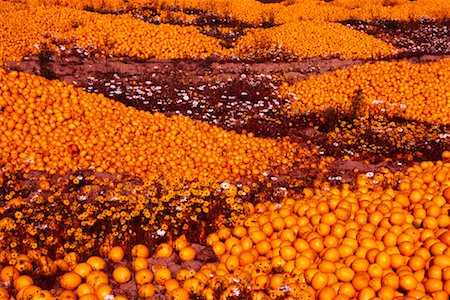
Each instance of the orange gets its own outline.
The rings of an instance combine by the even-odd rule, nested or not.
[[[110,259],[114,262],[118,262],[122,260],[124,257],[125,253],[123,248],[119,246],[112,247],[108,254],[109,259]]]
[[[63,300],[76,300],[77,298],[76,294],[71,290],[64,290],[58,295],[58,299]]]
[[[164,285],[166,281],[172,277],[171,271],[167,268],[165,267],[161,267],[155,271],[154,276],[153,276],[156,283],[160,285]],[[145,286],[149,284],[145,284],[141,286]]]
[[[134,246],[133,245],[131,253],[133,257],[148,258],[150,254],[148,247],[142,244],[138,244]]]
[[[139,297],[144,298],[150,298],[154,296],[156,291],[156,289],[154,285],[149,283],[147,284],[145,284],[139,287],[138,292]]]
[[[86,262],[87,263],[90,265],[91,265],[92,269],[97,271],[102,270],[104,269],[106,265],[106,261],[102,258],[98,256],[92,256],[88,258]]]
[[[326,287],[322,289],[318,292],[317,299],[324,300],[331,299],[335,299],[336,295],[336,291],[331,287]]]
[[[341,267],[336,271],[336,275],[339,280],[343,282],[351,282],[355,274],[355,271],[348,267]]]
[[[424,285],[427,292],[430,293],[441,291],[442,291],[444,286],[442,281],[437,279],[430,278],[425,281]]]
[[[123,266],[117,266],[119,267],[115,268],[112,274],[112,275],[114,279],[117,283],[123,284],[131,280],[131,272],[127,267]]]
[[[351,280],[352,285],[356,291],[360,291],[365,288],[369,286],[369,284],[370,278],[368,274],[364,272],[359,272],[354,274],[352,281]]]
[[[321,272],[318,272],[312,277],[311,282],[311,286],[317,291],[325,287],[328,283],[328,277],[325,273]]]
[[[86,278],[89,274],[89,273],[93,271],[93,269],[91,265],[85,262],[81,263],[76,264],[73,270],[75,273],[79,274],[82,278]]]
[[[142,257],[137,257],[133,259],[132,264],[133,269],[137,272],[138,271],[144,269],[148,269],[149,266],[148,263],[147,259]]]
[[[179,287],[178,287],[169,292],[169,299],[174,300],[186,300],[190,299],[190,296],[187,290],[183,288]]]
[[[179,251],[179,256],[182,261],[191,261],[195,259],[196,255],[196,253],[193,247],[191,246],[187,246]]]
[[[149,283],[151,283],[153,280],[153,273],[148,269],[141,269],[135,273],[135,280],[138,285],[143,285]]]
[[[411,257],[408,262],[408,266],[414,271],[423,270],[425,267],[426,262],[424,258],[421,256],[416,256],[418,255]]]
[[[297,254],[297,252],[295,248],[291,246],[285,246],[280,249],[280,256],[286,261],[294,260]]]
[[[272,249],[271,246],[270,242],[269,242],[266,240],[262,240],[257,243],[256,242],[255,248],[258,252],[261,255],[265,255]]]
[[[399,283],[401,288],[406,291],[415,290],[417,287],[417,282],[416,278],[412,275],[402,275],[404,276],[400,276],[400,280]]]
[[[95,288],[91,285],[88,283],[82,283],[77,287],[76,291],[76,295],[77,293],[78,297],[81,297],[85,295],[94,294],[95,294]]]
[[[33,285],[34,283],[33,279],[30,276],[26,275],[21,275],[14,279],[13,284],[14,288],[18,291],[23,288],[29,286]],[[1,292],[0,294],[1,296]]]
[[[0,279],[4,282],[12,282],[20,276],[20,274],[18,270],[13,266],[5,266],[7,267],[3,267],[0,272]]]
[[[68,272],[64,274],[63,274],[60,280],[60,284],[63,289],[69,290],[73,290],[77,288],[81,283],[82,281],[82,277],[78,274],[74,272]]]
[[[171,256],[173,252],[173,248],[167,243],[163,243],[159,245],[156,250],[156,256],[162,258],[167,258]]]

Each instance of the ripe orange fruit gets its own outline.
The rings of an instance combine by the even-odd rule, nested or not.
[[[153,280],[153,273],[148,269],[141,269],[135,273],[135,280],[138,285],[145,285],[143,284],[151,283]]]
[[[77,299],[77,295],[71,290],[64,290],[59,294],[58,299],[63,300],[75,300]]]
[[[168,268],[164,267],[160,267],[162,268],[157,269],[154,274],[154,278],[157,284],[162,285],[164,285],[167,279],[173,278],[172,277],[171,271]]]
[[[369,286],[369,284],[370,278],[368,274],[364,272],[359,272],[354,275],[351,284],[352,282],[352,285],[356,291],[360,291]]]
[[[82,283],[77,287],[76,292],[77,296],[80,297],[84,296],[85,295],[95,294],[95,288],[91,285],[88,283]]]
[[[60,280],[60,284],[63,289],[69,290],[73,290],[77,288],[81,283],[82,281],[82,277],[78,274],[74,272],[68,272],[64,274],[63,274]]]
[[[311,286],[317,291],[324,288],[328,283],[328,277],[325,273],[321,272],[316,272],[312,278],[311,281]]]
[[[87,263],[90,265],[91,265],[92,269],[97,271],[102,270],[104,269],[106,265],[106,261],[102,258],[98,256],[92,256],[88,258],[86,262]]]
[[[179,256],[182,261],[191,261],[195,259],[196,255],[196,253],[193,247],[191,246],[187,246],[179,251]]]
[[[133,257],[148,258],[150,254],[148,247],[142,244],[138,244],[134,246],[133,245],[132,251],[131,253]]]
[[[119,246],[112,247],[108,254],[109,259],[110,259],[114,262],[120,262],[124,257],[125,253],[123,248]]]
[[[119,267],[115,268],[112,275],[114,279],[117,283],[123,284],[131,280],[131,272],[128,267],[122,266],[117,266]]]
[[[78,274],[83,278],[86,278],[89,274],[89,273],[93,271],[93,269],[91,265],[85,262],[81,263],[76,264],[73,270],[73,272],[74,272]]]
[[[149,283],[147,284],[145,284],[139,287],[138,293],[139,297],[144,298],[150,298],[154,296],[156,291],[156,289],[154,285]]]
[[[6,282],[12,283],[15,279],[17,279],[20,275],[19,271],[13,266],[5,266],[7,267],[3,267],[0,272],[0,277],[1,281]]]
[[[401,288],[406,291],[415,290],[417,287],[417,282],[416,278],[412,275],[403,275],[399,277],[401,278],[400,279],[399,283]]]
[[[190,296],[188,292],[185,288],[179,287],[178,287],[169,292],[169,299],[174,300],[186,300],[190,299]]]
[[[138,271],[144,269],[148,269],[149,265],[147,259],[142,257],[137,257],[133,259],[132,264],[133,269],[137,272]]]
[[[21,275],[14,279],[13,284],[14,288],[18,291],[23,288],[29,286],[33,285],[34,283],[33,279],[30,276],[26,275]]]
[[[166,243],[163,243],[159,245],[156,250],[156,256],[162,258],[166,258],[171,256],[173,252],[173,247]]]

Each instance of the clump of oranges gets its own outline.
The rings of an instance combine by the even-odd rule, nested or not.
[[[211,182],[215,180],[229,180],[245,177],[257,177],[272,166],[287,165],[309,153],[306,149],[300,148],[286,140],[273,140],[256,138],[249,134],[243,135],[225,131],[217,127],[194,121],[184,116],[167,117],[159,113],[143,112],[113,101],[101,95],[90,94],[63,82],[45,80],[40,77],[21,73],[0,71],[0,108],[3,112],[0,116],[0,158],[11,169],[48,171],[50,174],[61,173],[79,168],[111,173],[130,173],[146,178],[172,177]]]
[[[450,123],[449,113],[446,102],[450,96],[450,71],[448,59],[443,59],[437,62],[421,64],[410,63],[405,61],[395,62],[376,62],[337,71],[298,82],[290,86],[285,85],[281,90],[281,94],[292,101],[289,110],[294,114],[298,113],[302,114],[327,110],[331,108],[339,111],[348,112],[353,110],[357,104],[359,108],[359,114],[379,114],[391,117],[396,117],[428,123],[446,125]]]
[[[364,33],[352,30],[341,24],[319,21],[298,21],[289,23],[279,26],[266,29],[260,28],[249,31],[241,38],[237,42],[234,50],[237,56],[249,58],[264,58],[269,56],[278,51],[289,53],[298,58],[323,57],[338,57],[346,59],[359,59],[378,58],[393,55],[396,51],[395,47]]]
[[[231,2],[227,0],[217,0],[213,1],[193,0],[188,1],[166,0],[153,3],[143,0],[124,1],[116,0],[97,1],[89,0],[25,0],[24,3],[34,6],[41,5],[51,6],[55,5],[81,9],[88,8],[101,11],[123,11],[131,8],[136,9],[144,9],[150,6],[155,9],[199,10],[221,18],[230,18],[256,26],[266,22],[280,24],[301,20],[314,20],[337,21],[352,19],[372,20],[377,19],[406,20],[418,20],[426,18],[433,19],[444,19],[449,17],[450,4],[445,0],[412,1],[404,0],[378,0],[361,2],[357,0],[336,0],[332,1],[314,0],[295,0],[287,2],[264,4],[256,0],[244,0],[237,2]]]
[[[164,59],[187,58],[199,59],[215,55],[221,56],[226,54],[218,39],[202,34],[199,28],[191,26],[182,26],[166,24],[150,24],[133,17],[129,14],[117,15],[91,13],[83,10],[56,6],[18,6],[18,4],[2,4],[6,6],[0,12],[0,20],[3,25],[0,35],[2,42],[0,46],[0,62],[21,61],[25,55],[36,55],[47,49],[59,54],[71,50],[86,54],[106,57],[110,55],[117,56],[135,57],[143,59],[152,58]]]

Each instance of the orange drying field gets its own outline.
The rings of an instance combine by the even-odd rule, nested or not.
[[[449,299],[450,291],[450,46],[448,42],[450,4],[443,0],[331,0],[239,1],[217,0],[132,0],[128,1],[23,0],[0,2],[0,300],[77,299],[85,300],[168,299]]]

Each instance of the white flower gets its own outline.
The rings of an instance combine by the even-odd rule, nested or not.
[[[222,189],[226,190],[227,189],[231,186],[230,185],[228,182],[223,182],[221,185]]]
[[[38,225],[34,227],[37,229],[45,230],[48,226],[48,224],[41,224],[43,225]]]
[[[111,300],[115,299],[115,296],[110,294],[109,294],[105,296],[104,299],[105,300]]]
[[[285,293],[290,291],[291,290],[290,286],[286,285],[282,285],[284,286],[281,286],[277,289],[281,292],[285,292]]]
[[[232,288],[231,293],[232,291],[232,295],[237,296],[241,295],[240,294],[240,290],[236,287],[234,288]]]
[[[88,197],[84,195],[80,195],[82,196],[79,196],[79,200],[82,201],[86,201]]]
[[[276,203],[275,206],[276,209],[280,209],[282,206],[280,203]]]
[[[365,174],[367,178],[371,178],[374,177],[374,173],[372,172],[368,172]]]
[[[160,236],[164,236],[166,233],[166,231],[162,229],[158,229],[156,232],[156,234]]]

